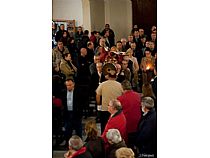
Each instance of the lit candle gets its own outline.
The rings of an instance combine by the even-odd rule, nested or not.
[[[150,68],[149,64],[148,66],[147,64],[146,70],[149,70]]]

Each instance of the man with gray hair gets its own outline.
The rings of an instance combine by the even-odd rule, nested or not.
[[[142,106],[142,111],[144,112],[143,116],[138,125],[138,130],[135,145],[138,147],[139,151],[139,157],[145,157],[145,155],[151,155],[154,157],[156,157],[157,153],[157,125],[156,116],[156,112],[154,108],[154,100],[150,97],[143,97],[142,100],[141,104]]]
[[[69,140],[69,151],[66,153],[64,155],[65,158],[71,157],[72,158],[92,158],[92,156],[85,146],[82,145],[84,144],[82,140],[79,136],[75,135],[73,135]]]
[[[116,158],[115,154],[116,150],[122,147],[127,147],[123,139],[122,138],[118,129],[109,129],[107,133],[106,134],[106,138],[107,138],[110,145],[109,148],[108,147],[106,154],[107,152],[107,157],[110,158]]]
[[[113,100],[110,100],[108,107],[108,111],[111,115],[108,121],[102,134],[102,138],[103,138],[106,145],[107,147],[108,145],[108,140],[106,136],[107,133],[109,129],[115,128],[113,129],[118,129],[122,137],[126,142],[127,138],[126,125],[126,120],[125,116],[122,111],[122,107],[120,102],[116,99],[111,99]]]

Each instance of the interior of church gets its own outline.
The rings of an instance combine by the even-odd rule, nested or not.
[[[131,157],[157,157],[157,122],[156,118],[157,106],[157,0],[52,0],[52,104],[52,142],[53,158],[77,158],[81,157],[94,158],[98,157],[111,158],[109,157],[121,158],[125,152]],[[104,145],[97,145],[99,141]],[[115,139],[118,135],[119,139]]]

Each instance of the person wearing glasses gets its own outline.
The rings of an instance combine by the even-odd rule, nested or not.
[[[118,129],[123,140],[127,141],[126,123],[126,119],[124,113],[123,114],[121,103],[116,99],[111,99],[108,105],[108,112],[112,115],[109,118],[109,119],[102,134],[102,138],[104,139],[105,145],[106,147],[110,146],[108,144],[108,140],[106,136],[109,129]]]

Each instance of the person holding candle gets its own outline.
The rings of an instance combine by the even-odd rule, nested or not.
[[[148,48],[146,48],[145,51],[145,57],[142,58],[140,66],[141,70],[142,70],[143,84],[150,83],[151,79],[155,77],[157,74],[155,67],[155,56],[154,58],[151,54],[151,50]]]

